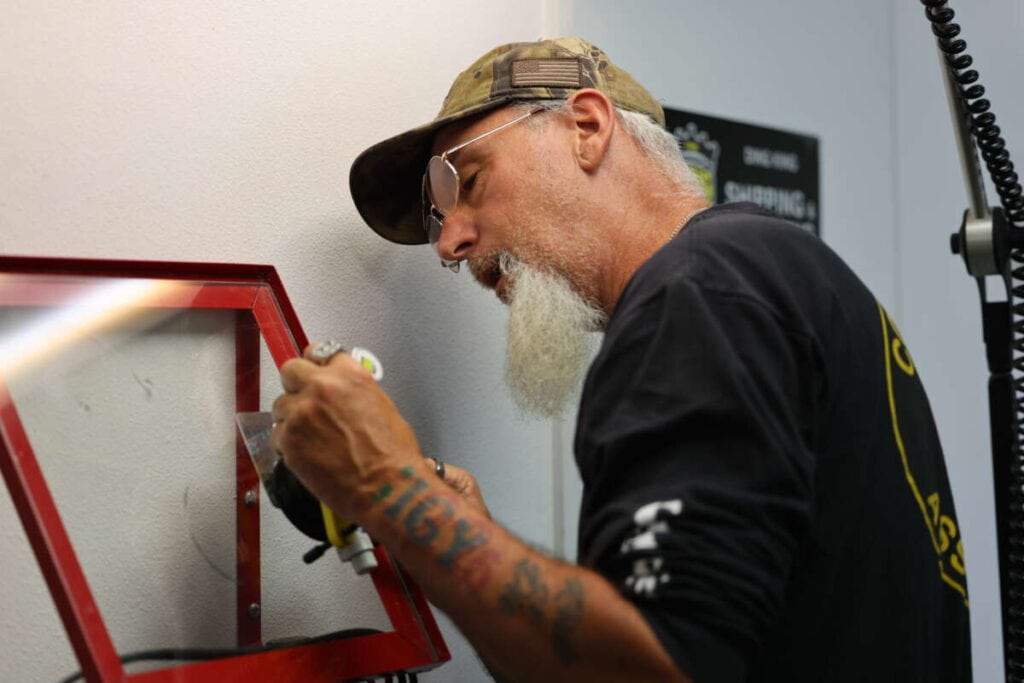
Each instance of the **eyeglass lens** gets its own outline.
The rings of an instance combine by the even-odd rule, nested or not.
[[[456,169],[443,156],[435,156],[430,159],[424,181],[424,192],[427,200],[424,204],[424,224],[429,244],[437,251],[444,218],[457,206],[459,180]],[[460,268],[460,260],[451,261],[442,257],[442,265],[457,273]]]
[[[446,216],[454,210],[458,202],[459,178],[456,170],[449,161],[441,156],[435,156],[430,159],[427,172],[429,197],[433,205],[442,216]]]

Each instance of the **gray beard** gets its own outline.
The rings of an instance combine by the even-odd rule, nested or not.
[[[574,290],[567,279],[559,275],[532,267],[505,253],[501,257],[501,271],[509,276],[508,300],[509,308],[505,377],[513,401],[525,415],[550,418],[560,416],[580,384],[595,348],[594,332],[604,327],[605,315],[598,307],[587,301]]]

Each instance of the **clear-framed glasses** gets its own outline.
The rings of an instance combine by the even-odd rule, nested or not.
[[[459,144],[430,159],[423,177],[422,186],[422,197],[424,229],[430,244],[437,251],[444,219],[457,209],[461,181],[457,169],[449,160],[452,155],[471,144],[522,121],[539,112],[546,110],[540,106],[497,127]],[[449,260],[441,257],[441,264],[455,272],[459,271],[461,260]]]

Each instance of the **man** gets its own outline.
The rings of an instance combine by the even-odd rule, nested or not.
[[[500,681],[961,681],[970,679],[966,571],[937,433],[912,360],[893,322],[841,260],[816,238],[750,205],[708,207],[667,133],[658,102],[600,50],[577,38],[502,46],[488,53],[457,78],[435,121],[369,148],[352,165],[351,191],[363,218],[382,236],[402,244],[433,242],[444,265],[467,263],[475,278],[510,306],[509,377],[518,401],[536,412],[557,410],[572,387],[581,331],[602,327],[605,337],[584,385],[574,450],[584,483],[578,567],[542,555],[492,522],[469,474],[425,459],[409,426],[366,371],[344,354],[323,366],[297,359],[281,368],[285,394],[276,402],[274,442],[298,476],[340,515],[357,520],[409,570],[432,601],[453,618]],[[567,344],[572,352],[539,369],[521,359],[555,355]]]

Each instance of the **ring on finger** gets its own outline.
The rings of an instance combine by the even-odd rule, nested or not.
[[[333,356],[339,353],[345,352],[345,348],[341,343],[334,340],[328,340],[323,342],[319,342],[315,344],[310,352],[310,356],[312,361],[320,365],[326,365]]]

